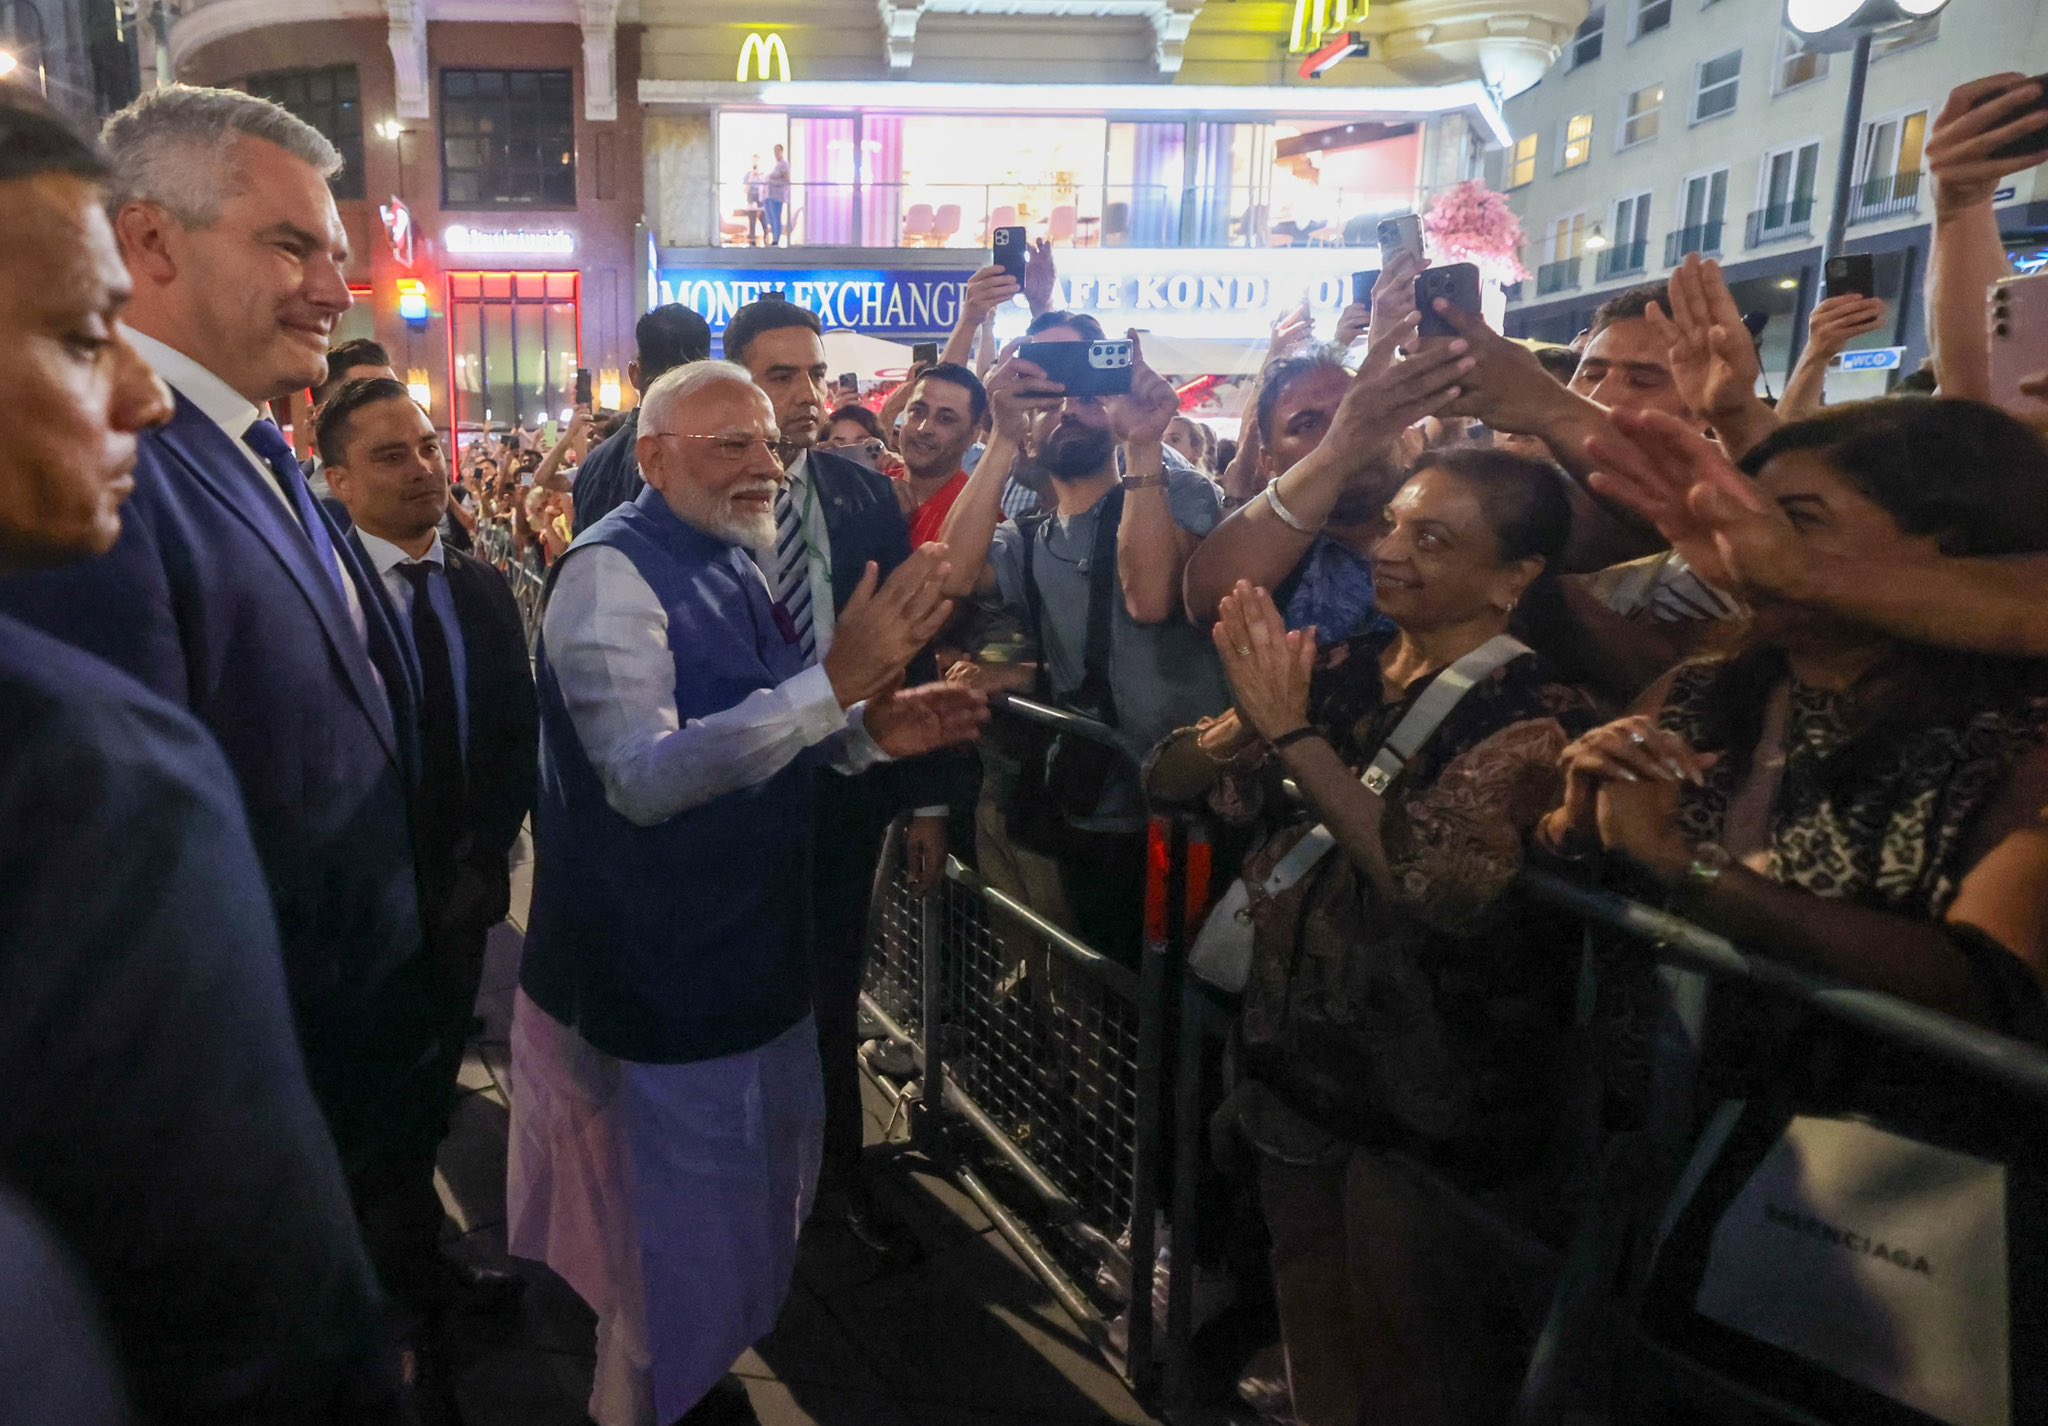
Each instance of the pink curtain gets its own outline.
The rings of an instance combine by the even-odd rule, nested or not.
[[[792,192],[791,243],[809,245],[849,245],[853,240],[853,193],[856,180],[855,119],[850,117],[798,117],[791,120],[792,141],[797,160],[797,174],[801,186]]]
[[[870,247],[894,247],[900,243],[905,202],[902,179],[904,119],[902,115],[874,114],[862,118],[862,201],[861,244]]]

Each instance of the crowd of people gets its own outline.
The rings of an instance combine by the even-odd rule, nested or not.
[[[1829,298],[1784,400],[1763,399],[1757,350],[1718,266],[1700,258],[1607,302],[1569,356],[1530,350],[1446,301],[1416,310],[1417,260],[1398,255],[1325,343],[1302,312],[1280,322],[1236,441],[1218,441],[1138,348],[1128,396],[1078,396],[992,334],[996,309],[1023,300],[1032,343],[1102,341],[1096,318],[1054,306],[1056,251],[975,273],[940,358],[873,402],[832,392],[818,317],[771,295],[711,327],[678,305],[639,320],[631,409],[450,445],[370,341],[328,348],[348,296],[331,144],[274,104],[239,92],[169,86],[122,110],[93,145],[23,97],[0,97],[0,390],[25,419],[0,438],[0,847],[0,1236],[0,1370],[49,1421],[453,1420],[442,1345],[451,1319],[502,1313],[522,1279],[445,1251],[433,1161],[448,1124],[490,930],[507,916],[513,844],[530,825],[535,870],[513,1019],[508,1249],[554,1269],[597,1314],[592,1419],[603,1426],[752,1421],[733,1362],[776,1324],[806,1222],[833,1221],[878,1254],[896,1250],[861,1148],[859,995],[878,863],[930,895],[951,856],[1110,959],[1138,963],[1148,806],[1198,812],[1234,852],[1216,878],[1241,1007],[1216,1139],[1238,1155],[1239,1240],[1215,1250],[1273,1304],[1285,1369],[1274,1412],[1305,1426],[1446,1426],[1504,1419],[1557,1271],[1553,1254],[1586,1181],[1589,1119],[1606,1131],[1642,1116],[1655,985],[1638,962],[1585,1004],[1581,934],[1517,890],[1525,864],[1602,876],[1767,956],[2027,1041],[2048,1041],[2048,437],[1993,403],[1983,289],[2004,270],[1991,197],[2048,122],[2039,82],[2002,74],[1959,88],[1930,131],[1932,391],[1823,408],[1822,364],[1885,314],[1871,298]],[[1875,1039],[1732,995],[1715,1000],[1700,1098],[1854,1119],[2037,1175],[2039,1110]],[[990,721],[1009,694],[1085,716],[1094,738]],[[311,388],[313,467],[301,464],[270,406]],[[784,236],[781,151],[757,186],[768,242]],[[494,558],[546,583],[534,632]],[[1015,969],[1048,1002],[1082,993],[1028,955]]]

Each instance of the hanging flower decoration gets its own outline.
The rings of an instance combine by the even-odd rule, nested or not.
[[[1480,180],[1471,180],[1442,191],[1433,199],[1422,221],[1432,257],[1439,261],[1470,261],[1480,268],[1482,276],[1506,285],[1525,280],[1529,275],[1518,257],[1526,236],[1505,195],[1490,190]]]

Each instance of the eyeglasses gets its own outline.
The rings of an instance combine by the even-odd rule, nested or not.
[[[780,466],[781,458],[776,442],[759,436],[719,435],[667,432],[646,432],[657,438],[669,438],[710,442],[714,458],[726,464],[737,465],[749,458],[757,447],[763,448]]]

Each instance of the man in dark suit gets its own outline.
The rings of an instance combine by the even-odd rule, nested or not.
[[[841,1220],[869,1246],[882,1246],[860,1169],[863,1138],[858,1073],[858,1000],[865,957],[869,901],[884,834],[895,816],[915,808],[906,832],[906,862],[921,889],[936,887],[946,858],[947,804],[960,793],[963,760],[943,754],[850,777],[827,769],[818,774],[812,995],[826,1088],[825,1156],[815,1217]],[[835,615],[846,607],[870,562],[885,579],[910,553],[908,530],[889,478],[818,447],[828,409],[821,325],[815,314],[776,297],[742,307],[725,327],[725,357],[745,367],[775,406],[788,476],[776,499],[777,550],[760,558],[769,586],[794,621],[806,658],[815,663],[830,646]],[[927,652],[911,663],[908,679],[913,685],[936,678]]]
[[[576,474],[573,488],[573,532],[578,535],[617,506],[636,498],[643,484],[636,456],[639,411],[637,407],[627,413],[621,427],[587,456]],[[686,306],[672,303],[657,307],[642,316],[636,325],[636,359],[629,363],[627,376],[636,391],[644,394],[659,376],[681,365],[709,359],[711,330],[702,316]]]
[[[231,771],[200,722],[109,665],[0,613],[0,992],[0,1177],[67,1248],[91,1288],[138,1419],[169,1423],[396,1422],[402,1414],[396,1353],[381,1343],[379,1293],[351,1214],[346,1182],[300,1063],[268,892]],[[115,324],[131,285],[105,214],[100,159],[54,119],[0,89],[0,405],[34,417],[0,424],[0,571],[15,574],[103,557],[122,535],[139,432],[170,418],[170,397]],[[6,1376],[6,1406],[31,1411],[34,1389]],[[21,1255],[7,1243],[0,1257],[19,1269]]]
[[[498,569],[445,547],[439,533],[450,490],[445,452],[430,420],[395,378],[352,380],[322,404],[316,439],[333,491],[352,519],[348,537],[361,560],[378,575],[420,674],[420,777],[414,827],[429,945],[435,971],[431,1013],[438,1069],[425,1088],[446,1124],[479,987],[488,930],[506,917],[510,895],[509,854],[534,800],[539,716],[525,637],[514,593]],[[449,1302],[505,1296],[520,1279],[443,1258],[437,1248],[442,1212],[433,1184],[433,1153],[391,1166],[398,1179],[377,1220],[364,1223],[389,1285],[412,1305],[429,1312]]]
[[[108,121],[115,231],[135,289],[123,331],[176,397],[170,422],[140,437],[133,495],[120,537],[108,554],[78,566],[0,582],[0,608],[110,662],[201,719],[228,755],[263,864],[283,948],[284,970],[310,1083],[360,1198],[377,1166],[410,1153],[435,1127],[410,1086],[428,1046],[421,1010],[429,983],[409,819],[415,675],[378,589],[316,500],[265,405],[323,376],[329,331],[351,301],[343,275],[348,240],[325,180],[341,163],[329,141],[278,106],[239,92],[173,86],[152,91]]]

